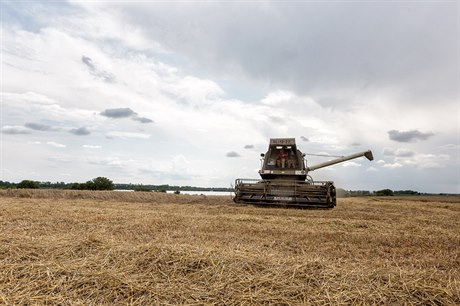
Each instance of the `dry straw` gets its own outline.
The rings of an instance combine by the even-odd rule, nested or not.
[[[458,197],[384,198],[359,198],[341,199],[334,210],[308,210],[264,208],[234,205],[228,197],[209,197],[137,192],[133,193],[41,190],[1,190],[0,195],[0,304],[13,305],[204,305],[272,305],[322,304],[327,305],[382,304],[460,305],[460,205]]]

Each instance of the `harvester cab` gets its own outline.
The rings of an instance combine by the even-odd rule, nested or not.
[[[261,168],[259,171],[262,180],[247,179],[237,179],[235,182],[235,194],[234,201],[237,203],[256,204],[287,207],[291,206],[298,207],[307,207],[330,208],[336,206],[336,194],[334,183],[330,181],[314,181],[308,174],[308,172],[360,157],[364,156],[369,160],[373,160],[373,156],[370,150],[345,156],[312,166],[306,166],[305,154],[298,150],[294,138],[275,138],[270,140],[269,146],[267,152],[261,154]]]
[[[271,139],[267,153],[261,153],[262,163],[259,173],[262,179],[277,179],[300,180],[305,180],[307,174],[305,162],[303,153],[296,148],[295,138],[287,138],[283,139]]]

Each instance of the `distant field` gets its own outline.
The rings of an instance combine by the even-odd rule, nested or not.
[[[387,304],[460,305],[460,197],[375,197],[339,199],[337,207],[331,210],[309,210],[264,208],[234,205],[229,197],[194,196],[173,194],[38,190],[0,190],[0,305],[85,305],[216,304],[220,305],[261,304],[295,305],[302,304]]]

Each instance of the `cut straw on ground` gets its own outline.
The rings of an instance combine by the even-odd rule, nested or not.
[[[234,205],[229,197],[194,196],[139,192],[134,193],[44,190],[0,190],[0,304],[13,305],[178,305],[214,305],[269,304],[279,305],[320,304],[339,305],[362,304],[400,305],[405,304],[432,305],[460,305],[460,202],[458,197],[421,197],[355,198],[339,199],[337,207],[331,210],[308,210],[269,208]]]

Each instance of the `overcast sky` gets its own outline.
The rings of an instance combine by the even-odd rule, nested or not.
[[[68,1],[1,1],[1,153],[0,160],[1,180],[16,182],[26,179],[45,181],[83,182],[103,175],[118,183],[131,183],[229,187],[236,178],[258,178],[260,152],[265,152],[271,137],[295,137],[300,151],[313,154],[345,155],[369,149],[373,150],[375,160],[370,162],[363,158],[311,172],[314,180],[333,180],[339,188],[374,190],[384,189],[460,193],[459,1],[251,1],[160,1]],[[327,157],[307,156],[309,165],[326,161]]]

